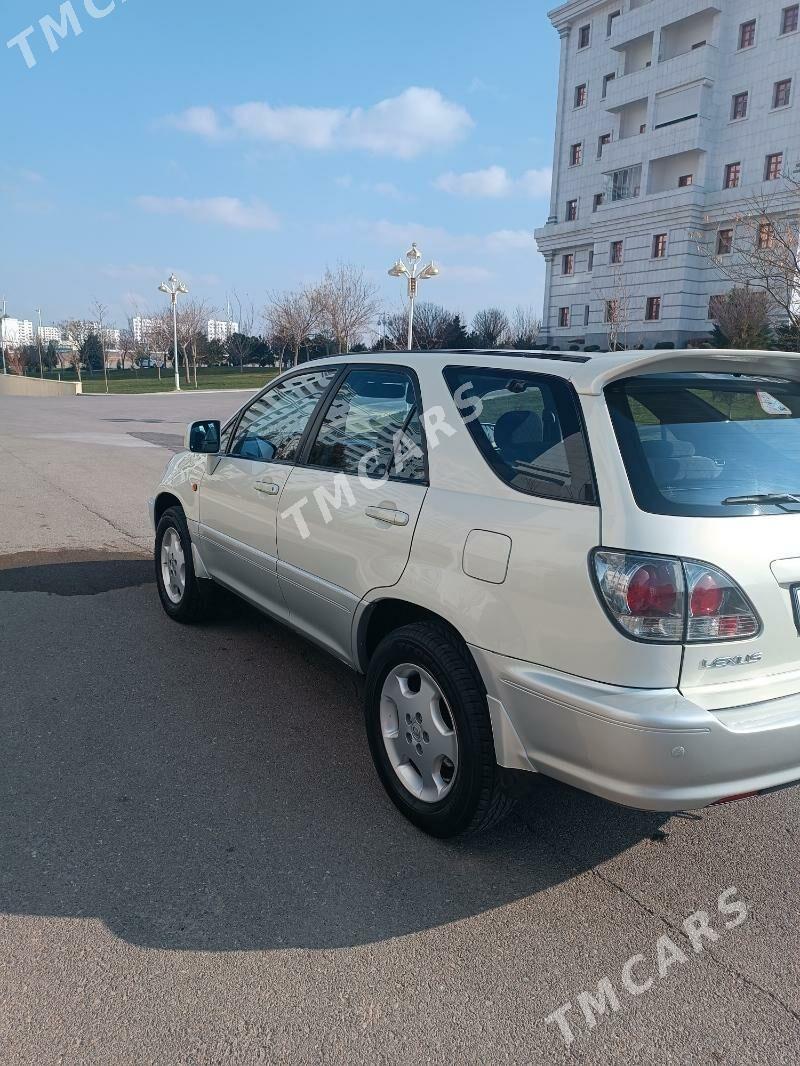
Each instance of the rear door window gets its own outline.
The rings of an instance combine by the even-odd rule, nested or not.
[[[569,383],[560,378],[498,369],[459,366],[445,368],[444,376],[473,439],[485,461],[506,484],[525,494],[593,505],[597,500],[588,447],[575,396]]]
[[[645,375],[614,382],[604,391],[632,490],[639,507],[652,513],[691,516],[725,516],[800,511],[800,383],[774,379],[712,374]]]

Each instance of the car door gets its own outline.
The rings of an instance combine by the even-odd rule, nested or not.
[[[351,630],[355,607],[370,589],[394,585],[401,577],[409,556],[413,533],[427,489],[427,464],[418,381],[412,372],[406,368],[357,365],[350,369],[319,412],[300,461],[291,471],[280,501],[278,524],[278,575],[291,622],[345,660],[351,659]]]
[[[276,526],[280,498],[311,417],[337,372],[330,368],[294,374],[277,382],[260,395],[244,410],[229,436],[227,450],[199,485],[199,532],[203,559],[212,577],[274,614],[285,618],[287,613],[277,580],[277,549]]]

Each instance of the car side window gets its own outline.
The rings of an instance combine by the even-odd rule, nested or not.
[[[386,478],[418,482],[426,482],[426,464],[421,419],[414,381],[407,371],[376,367],[352,370],[339,387],[321,424],[307,460],[309,465],[370,478]]]
[[[274,461],[293,461],[297,454],[301,440],[309,420],[321,397],[337,373],[333,370],[321,370],[293,376],[277,384],[255,400],[243,413],[233,436],[228,454],[234,457],[267,462]]]
[[[594,505],[597,498],[588,446],[571,385],[560,378],[515,371],[474,367],[447,367],[444,376],[473,439],[486,462],[505,483],[525,494]]]

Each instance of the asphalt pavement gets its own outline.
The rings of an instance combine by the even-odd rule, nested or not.
[[[41,399],[0,398],[0,1057],[4,1063],[403,1063],[793,1063],[800,1059],[800,788],[670,818],[627,810],[541,778],[502,827],[465,843],[443,843],[427,838],[401,819],[382,791],[368,757],[356,675],[306,642],[230,598],[213,624],[186,629],[165,618],[155,591],[146,500],[192,417],[225,417],[247,398],[244,394]]]

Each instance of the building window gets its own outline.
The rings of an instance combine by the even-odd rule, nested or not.
[[[612,202],[640,196],[642,165],[637,165],[612,172],[609,176]]]
[[[584,308],[583,323],[584,327],[589,326],[590,314],[590,305],[585,305]]]
[[[717,255],[727,255],[732,252],[733,244],[733,230],[729,228],[719,230],[717,235],[716,252]]]
[[[773,109],[789,106],[791,99],[792,78],[781,80],[775,83],[773,94]]]
[[[694,175],[690,174],[679,176],[678,183],[678,188],[684,188],[692,186],[694,183],[693,176]]]
[[[621,10],[616,10],[608,15],[607,20],[607,38],[612,36],[614,22],[621,14]]]
[[[610,247],[610,263],[614,265],[619,265],[623,263],[624,249],[624,244],[622,240],[612,241]]]
[[[588,24],[580,27],[578,35],[578,48],[583,49],[589,47],[591,36],[591,26]]]
[[[611,133],[603,133],[598,139],[598,145],[597,158],[601,159],[604,147],[610,144],[612,140],[612,136]]]
[[[773,181],[781,178],[783,170],[783,153],[776,153],[766,156],[764,181]]]
[[[781,30],[782,35],[792,33],[797,31],[800,24],[800,4],[794,4],[785,8],[782,13]]]
[[[560,328],[568,328],[570,324],[570,311],[569,307],[560,307],[558,314],[558,322]]]
[[[574,275],[574,253],[567,253],[562,256],[562,275]]]
[[[645,321],[658,321],[661,316],[661,297],[656,296],[652,297],[648,297],[646,303]]]
[[[594,250],[593,248],[588,251],[587,271],[592,273],[594,264]]]
[[[583,160],[583,146],[582,142],[579,142],[570,146],[569,165],[573,167],[581,165]]]
[[[612,72],[605,75],[603,79],[602,96],[604,100],[606,98],[609,85],[616,79],[616,74]]]
[[[749,92],[742,92],[734,95],[732,99],[731,120],[738,120],[746,118],[748,112]]]
[[[603,205],[604,201],[604,193],[596,193],[593,198],[593,212],[595,212]]]
[[[575,87],[574,98],[574,108],[581,108],[586,106],[588,99],[588,89],[586,84],[582,84]]]
[[[652,258],[658,259],[666,257],[667,251],[667,242],[668,238],[666,233],[662,233],[654,235],[652,243]]]
[[[605,323],[611,323],[617,321],[619,314],[619,303],[617,299],[606,300],[605,307]]]
[[[724,189],[738,188],[741,181],[741,162],[730,163],[725,166],[724,177]]]
[[[760,250],[765,250],[773,248],[775,243],[775,232],[771,223],[766,222],[759,224],[757,236],[757,248]]]
[[[753,19],[741,24],[739,30],[739,44],[738,46],[740,50],[753,47],[756,41],[756,32],[757,20]]]
[[[566,221],[574,221],[578,219],[578,199],[568,200],[566,206]]]

